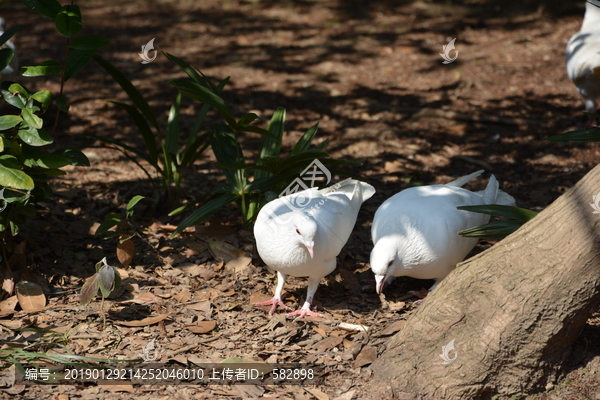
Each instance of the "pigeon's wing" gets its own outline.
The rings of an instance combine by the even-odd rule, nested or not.
[[[444,184],[447,186],[461,187],[468,182],[473,179],[481,175],[484,171],[485,170],[480,170],[473,173],[459,178],[451,182]]]

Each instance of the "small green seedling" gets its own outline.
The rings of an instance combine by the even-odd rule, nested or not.
[[[80,293],[80,302],[83,306],[89,304],[96,296],[99,289],[102,297],[101,304],[101,309],[104,326],[106,323],[105,315],[103,309],[104,299],[109,296],[112,292],[120,289],[121,285],[121,278],[119,272],[113,267],[107,264],[106,257],[96,264],[96,273],[85,281]]]

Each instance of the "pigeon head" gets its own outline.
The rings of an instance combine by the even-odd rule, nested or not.
[[[301,212],[295,212],[296,215],[292,218],[292,230],[291,234],[294,241],[296,241],[298,245],[306,247],[307,251],[312,259],[314,255],[314,250],[315,238],[317,234],[317,230],[318,226],[315,220],[311,217]]]
[[[388,238],[381,238],[374,247],[370,255],[370,264],[376,280],[376,290],[377,294],[381,293],[385,283],[390,276],[394,276],[394,270],[401,268],[401,261],[398,257],[397,250],[393,240],[385,240]]]

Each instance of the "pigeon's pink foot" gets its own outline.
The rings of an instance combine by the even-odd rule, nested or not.
[[[291,309],[291,308],[287,306],[279,299],[275,297],[273,297],[273,298],[267,301],[257,303],[253,303],[254,306],[259,306],[272,305],[272,306],[269,312],[269,316],[273,314],[277,308],[277,306],[281,306],[283,308],[287,309]]]
[[[308,309],[302,308],[302,309],[291,312],[287,314],[286,313],[286,318],[289,318],[296,315],[300,315],[298,317],[293,320],[295,321],[303,318],[306,316],[323,317],[323,315],[319,313],[311,311]]]
[[[408,294],[410,294],[417,297],[421,299],[417,304],[419,304],[423,301],[422,300],[426,298],[428,294],[426,293],[422,293],[418,291],[408,291]]]

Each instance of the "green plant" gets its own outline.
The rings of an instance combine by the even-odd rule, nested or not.
[[[536,216],[537,212],[513,206],[497,205],[472,206],[466,206],[456,207],[458,209],[501,217],[509,219],[504,221],[496,221],[461,231],[459,234],[466,237],[483,238],[485,239],[496,240],[502,239],[515,231],[528,221]]]
[[[170,207],[174,207],[179,203],[181,186],[185,173],[203,153],[209,146],[206,133],[199,134],[210,106],[205,104],[199,112],[182,148],[180,148],[180,118],[181,94],[177,94],[170,109],[165,130],[161,129],[156,116],[147,102],[141,94],[125,76],[108,61],[97,55],[93,59],[107,71],[127,94],[132,104],[115,101],[109,101],[122,108],[132,119],[141,135],[146,148],[135,148],[120,140],[103,137],[95,137],[106,143],[112,144],[140,167],[153,183],[154,179],[149,171],[133,157],[128,154],[131,153],[148,163],[160,178],[162,187],[168,198]],[[181,60],[165,53],[168,58],[185,70],[192,68]],[[229,79],[225,79],[212,88],[219,94]],[[155,197],[154,204],[158,203],[159,199]]]
[[[103,318],[103,324],[106,325],[105,315],[103,310],[104,300],[106,298],[111,294],[111,292],[119,290],[121,286],[121,278],[119,272],[113,267],[107,264],[106,258],[104,258],[95,265],[96,273],[86,280],[80,292],[80,303],[83,305],[87,305],[95,298],[99,290],[102,298],[100,307]]]
[[[81,30],[82,24],[81,12],[77,6],[71,4],[63,6],[55,0],[22,0],[28,7],[41,14],[54,20],[56,28],[66,38],[65,57],[63,64],[52,61],[47,61],[37,66],[26,66],[21,68],[20,73],[26,77],[56,75],[61,74],[60,94],[56,99],[56,117],[50,134],[44,127],[43,115],[49,108],[53,100],[50,91],[43,90],[32,93],[22,84],[5,81],[0,86],[0,91],[3,99],[12,106],[18,109],[18,114],[0,116],[0,183],[5,207],[0,214],[0,232],[3,232],[4,252],[3,256],[6,260],[7,241],[18,233],[18,225],[24,222],[25,217],[35,215],[34,202],[47,200],[52,196],[52,192],[47,182],[49,176],[65,175],[59,168],[69,165],[82,165],[89,166],[89,161],[81,151],[74,149],[63,149],[48,153],[48,147],[55,141],[59,112],[69,110],[63,95],[64,83],[84,67],[91,59],[97,49],[107,45],[109,40],[97,35],[88,35],[72,38]],[[9,48],[2,48],[0,52],[0,67],[4,68],[12,59],[15,53]],[[0,38],[1,46],[19,30],[20,26],[16,26],[7,30]]]
[[[132,239],[136,236],[143,240],[143,238],[136,230],[132,223],[132,218],[134,214],[134,207],[145,197],[137,195],[133,197],[126,206],[124,220],[119,213],[112,213],[106,216],[104,221],[98,228],[94,234],[97,236],[104,234],[109,238],[119,237],[119,241],[116,250],[117,257],[124,267],[128,267],[133,259],[135,252],[135,246]],[[108,231],[114,227],[118,228],[114,231]]]
[[[18,225],[24,222],[24,217],[35,215],[34,201],[43,201],[51,198],[52,192],[47,182],[48,176],[56,176],[66,174],[59,169],[67,165],[89,165],[88,159],[81,151],[74,149],[61,149],[48,154],[46,148],[54,141],[44,128],[41,116],[49,107],[51,100],[50,91],[40,91],[33,94],[23,86],[17,83],[3,82],[0,86],[0,93],[5,101],[19,110],[19,115],[0,115],[0,182],[7,207],[0,215],[0,231],[4,231],[4,239],[7,240],[9,235],[15,236],[18,232]]]

